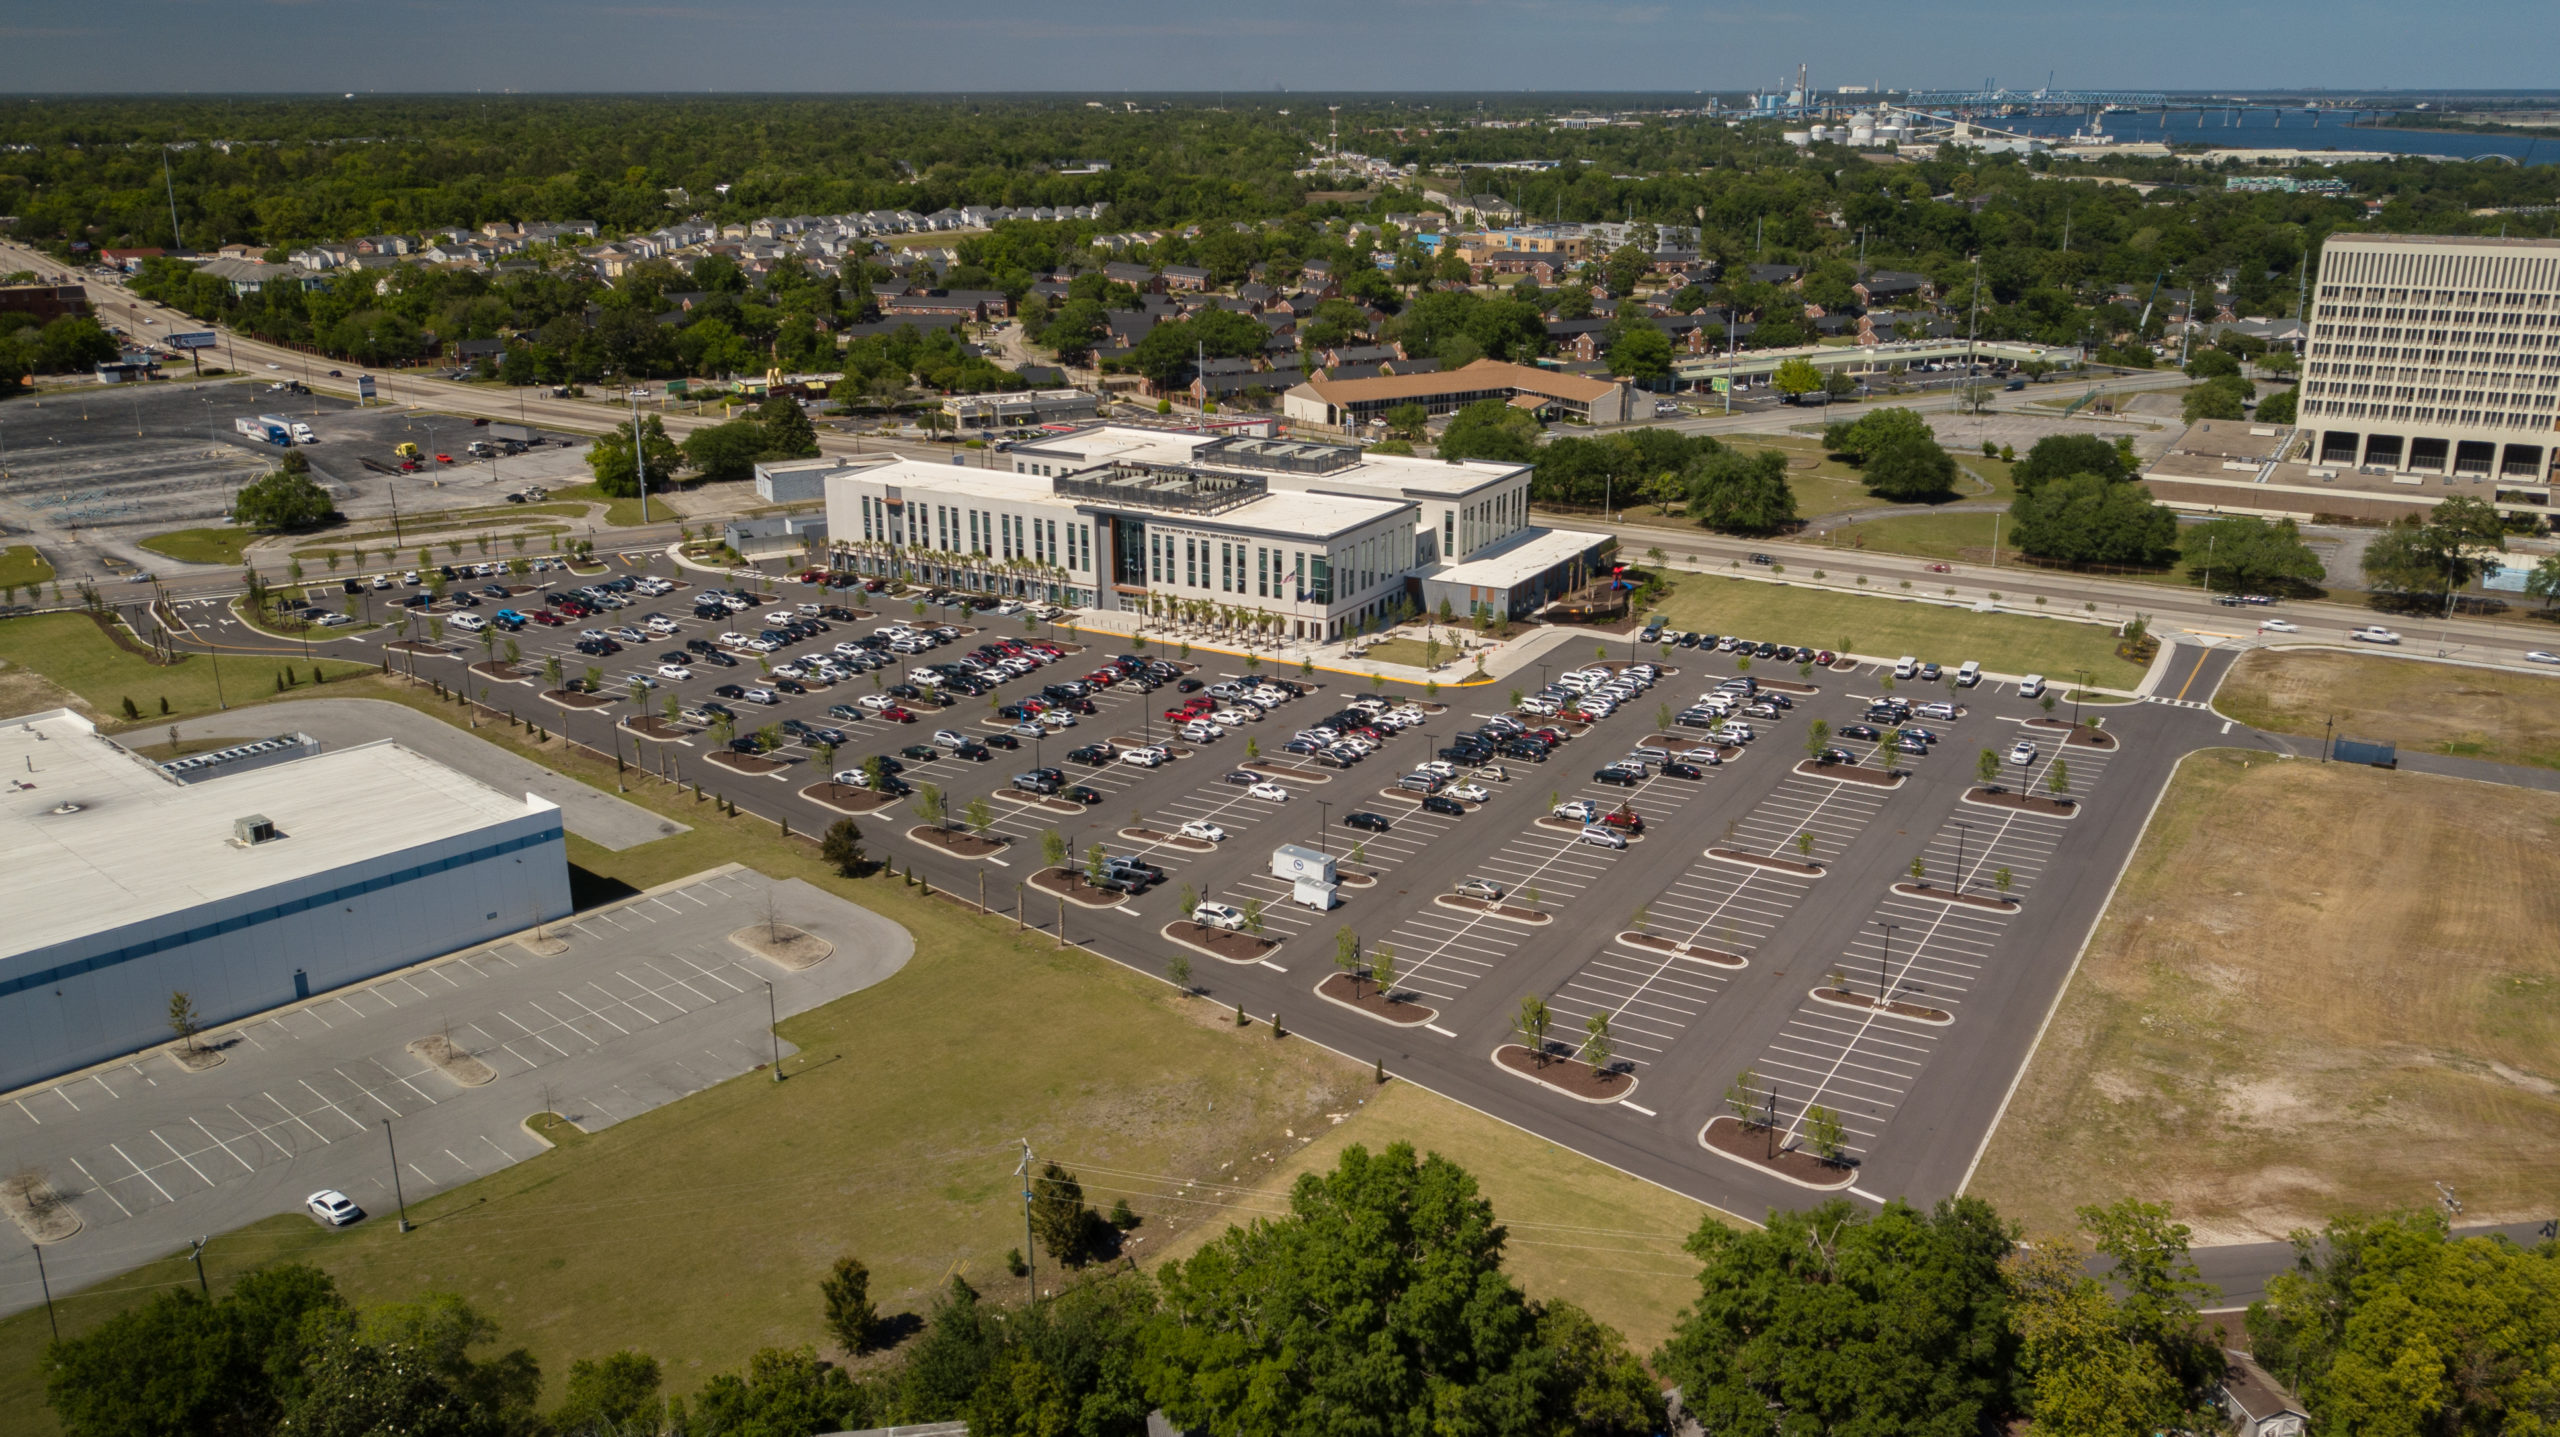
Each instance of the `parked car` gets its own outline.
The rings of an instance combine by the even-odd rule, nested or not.
[[[1195,905],[1190,919],[1201,926],[1230,931],[1239,931],[1244,928],[1246,920],[1242,910],[1232,905],[1214,902],[1205,902]]]
[[[1287,790],[1280,784],[1267,781],[1258,781],[1247,790],[1249,797],[1272,802],[1287,802],[1290,796]]]
[[[324,1189],[307,1196],[305,1203],[306,1209],[317,1219],[334,1227],[352,1224],[365,1216],[364,1212],[343,1193],[333,1189]]]
[[[1222,842],[1227,835],[1219,825],[1198,819],[1185,822],[1177,831],[1179,837],[1211,842]]]
[[[1456,896],[1477,899],[1488,902],[1498,902],[1506,896],[1507,890],[1499,883],[1480,877],[1469,877],[1456,882],[1453,890]]]
[[[1616,829],[1599,825],[1590,825],[1580,831],[1580,842],[1620,850],[1629,845],[1625,834]]]
[[[1352,811],[1341,820],[1342,826],[1382,833],[1390,831],[1393,825],[1385,816],[1371,811]]]
[[[1467,811],[1463,803],[1452,797],[1442,794],[1431,794],[1420,799],[1420,806],[1424,811],[1446,815],[1462,817]]]
[[[2021,765],[2031,765],[2037,760],[2039,749],[2032,741],[2021,740],[2013,746],[2008,756],[2009,763]]]

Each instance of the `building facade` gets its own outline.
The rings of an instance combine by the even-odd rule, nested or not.
[[[506,795],[392,742],[372,743],[187,783],[106,739],[71,710],[53,710],[0,724],[0,762],[15,778],[0,800],[0,862],[11,876],[10,922],[0,929],[0,1089],[22,1085],[169,1041],[172,994],[187,994],[202,1026],[214,1026],[532,927],[571,912],[563,823],[557,806],[535,795]]]
[[[1096,609],[1181,617],[1206,612],[1247,631],[1300,640],[1334,640],[1420,601],[1427,576],[1528,533],[1528,465],[1371,456],[1355,446],[1098,425],[1011,447],[992,469],[907,461],[828,478],[829,525],[838,564],[860,572]]]
[[[2546,503],[2560,408],[2560,240],[2359,234],[2332,236],[2325,242],[2304,350],[2304,376],[2297,423],[2315,436],[2313,452],[2319,464],[2421,476],[2472,477],[2537,486],[2526,502]]]

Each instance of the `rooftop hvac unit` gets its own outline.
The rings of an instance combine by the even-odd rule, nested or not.
[[[273,822],[264,815],[250,815],[235,820],[235,842],[245,847],[273,840],[279,836]]]

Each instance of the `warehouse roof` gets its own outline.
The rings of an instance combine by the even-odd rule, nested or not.
[[[557,807],[538,795],[508,795],[389,740],[336,750],[286,764],[184,784],[104,736],[76,712],[59,709],[0,722],[0,871],[10,875],[9,922],[0,926],[0,961],[81,937],[361,865]],[[254,816],[270,820],[278,837],[255,845],[234,842],[236,820]]]

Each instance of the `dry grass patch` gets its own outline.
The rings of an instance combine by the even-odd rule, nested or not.
[[[2438,1180],[2458,1188],[2469,1222],[2541,1218],[2560,1183],[2560,946],[2560,894],[2550,883],[2560,795],[2215,749],[2184,760],[1986,1156],[1973,1189],[2034,1229],[2062,1229],[2075,1205],[2130,1195],[2169,1202],[2209,1240],[2271,1238],[2339,1213],[2432,1205]]]
[[[1287,1212],[1286,1192],[1301,1173],[1332,1169],[1344,1147],[1357,1142],[1375,1152],[1398,1140],[1447,1157],[1472,1173],[1510,1235],[1504,1266],[1527,1292],[1540,1299],[1568,1299],[1624,1333],[1634,1351],[1648,1353],[1667,1337],[1680,1311],[1695,1298],[1697,1265],[1681,1248],[1703,1219],[1731,1220],[1716,1210],[1563,1149],[1533,1135],[1406,1083],[1370,1089],[1365,1101],[1340,1122],[1304,1130],[1224,1179],[1231,1187],[1195,1189],[1193,1206],[1201,1219],[1147,1258],[1150,1263],[1189,1255],[1232,1223]]]
[[[2334,718],[2337,735],[2388,741],[2409,749],[2560,769],[2560,679],[2536,674],[2481,669],[2354,653],[2256,650],[2235,662],[2216,696],[2215,707],[2228,716],[2261,729],[2319,737],[2325,720]]]

